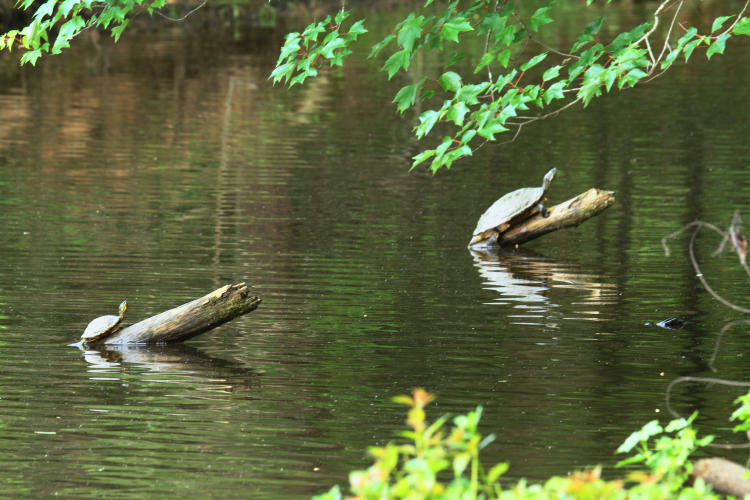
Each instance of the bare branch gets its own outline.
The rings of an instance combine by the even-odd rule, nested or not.
[[[184,21],[188,17],[201,8],[207,4],[207,0],[203,0],[198,6],[188,12],[180,18],[173,18],[164,14],[160,10],[155,12],[165,19],[175,22],[179,22]]]

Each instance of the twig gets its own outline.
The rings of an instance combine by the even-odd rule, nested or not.
[[[687,228],[692,227],[696,228],[692,235],[688,248],[689,255],[694,271],[704,288],[718,301],[730,308],[746,314],[750,313],[750,309],[745,308],[734,304],[726,300],[713,290],[706,281],[695,256],[695,241],[698,233],[702,226],[712,229],[723,237],[725,233],[712,224],[701,221],[695,221],[687,224],[679,230],[662,238],[662,243],[666,256],[670,256],[670,251],[665,241],[679,234]]]
[[[682,418],[684,417],[673,409],[670,402],[672,389],[674,385],[685,382],[698,382],[712,384],[717,384],[735,387],[750,387],[750,382],[733,381],[725,379],[705,377],[682,376],[673,380],[667,387],[665,394],[667,410],[676,418]],[[741,444],[721,443],[711,443],[707,446],[724,449],[731,449],[750,448],[750,442]]]
[[[162,17],[168,20],[176,22],[180,22],[185,20],[185,19],[204,6],[205,6],[208,0],[203,0],[198,6],[188,12],[180,18],[173,18],[162,13],[162,12],[158,10],[155,12]]]
[[[726,324],[721,330],[717,338],[714,350],[709,363],[709,367],[713,372],[717,371],[714,366],[715,361],[718,353],[722,338],[725,332],[734,326],[740,324],[750,324],[750,320],[736,320]]]

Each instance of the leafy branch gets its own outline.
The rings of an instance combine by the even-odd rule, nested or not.
[[[449,67],[468,57],[460,51],[445,60],[441,73],[433,77],[424,74],[417,82],[400,87],[393,100],[400,114],[413,107],[417,101],[438,100],[439,104],[420,113],[414,132],[420,140],[440,130],[453,130],[436,145],[413,156],[412,168],[428,161],[433,172],[473,153],[478,147],[504,133],[515,131],[509,142],[516,138],[525,125],[554,116],[580,102],[586,107],[593,99],[614,88],[623,89],[660,76],[682,56],[687,63],[696,49],[705,49],[707,59],[724,52],[728,40],[735,35],[750,35],[750,18],[744,16],[750,0],[737,13],[716,18],[709,32],[700,35],[698,27],[684,26],[679,16],[687,0],[663,0],[657,4],[651,20],[619,34],[606,44],[598,36],[606,20],[603,16],[586,26],[568,51],[552,48],[537,39],[540,28],[555,21],[550,15],[558,3],[554,0],[526,15],[513,3],[497,0],[455,0],[434,15],[427,11],[433,0],[426,0],[424,13],[412,12],[381,40],[372,46],[369,57],[376,57],[387,49],[391,50],[381,69],[391,79],[401,72],[409,71],[413,58],[421,51],[436,51],[447,56],[449,46],[464,47],[472,36],[483,41],[484,49],[472,62],[473,72],[469,76]],[[278,64],[271,77],[276,82],[283,80],[291,86],[317,74],[316,63],[321,54],[337,66],[350,51],[349,46],[364,29],[362,22],[357,20],[355,36],[338,34],[340,22],[348,15],[342,11],[329,29],[324,26],[330,21],[312,24],[301,34],[291,32],[282,48]],[[542,49],[531,56],[523,56],[524,48],[531,41]],[[320,43],[317,36],[325,32],[326,36]],[[659,29],[666,22],[666,31]],[[500,73],[494,76],[493,67]]]
[[[364,20],[360,20],[351,25],[347,32],[341,33],[341,27],[344,20],[349,17],[350,13],[344,10],[340,10],[332,22],[330,15],[320,22],[310,24],[302,33],[294,32],[287,34],[276,67],[269,77],[276,83],[282,80],[291,87],[304,82],[307,77],[318,75],[316,64],[321,57],[329,61],[331,66],[341,66],[344,58],[352,53],[348,46],[357,40],[358,36],[368,31],[364,27]],[[325,33],[324,37],[318,42],[320,36]]]
[[[28,63],[34,64],[45,53],[58,54],[64,49],[69,47],[72,39],[86,29],[93,27],[101,27],[109,31],[116,42],[130,21],[128,16],[134,11],[152,13],[166,4],[166,0],[109,0],[105,1],[83,0],[46,0],[37,7],[29,24],[20,30],[12,30],[0,35],[0,50],[6,49],[10,51],[15,47],[26,49],[20,60],[21,65]],[[17,6],[26,11],[36,5],[34,0],[20,0]]]

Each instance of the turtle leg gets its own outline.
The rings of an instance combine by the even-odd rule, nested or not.
[[[543,203],[539,203],[538,206],[539,212],[541,213],[542,217],[546,218],[549,217],[549,211],[544,207]]]
[[[498,242],[499,232],[495,231],[493,231],[489,238],[487,240],[486,245],[489,247],[496,247],[498,246]]]

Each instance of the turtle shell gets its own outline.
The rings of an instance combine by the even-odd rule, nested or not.
[[[93,342],[108,336],[116,332],[119,328],[127,308],[127,301],[125,300],[119,305],[119,316],[111,315],[107,315],[96,318],[89,323],[86,328],[81,337],[82,342]]]
[[[514,222],[524,219],[534,214],[544,197],[555,174],[556,169],[552,169],[545,176],[543,186],[521,188],[506,194],[494,202],[481,216],[474,231],[470,245],[480,242],[488,238],[492,234],[486,232],[497,228],[497,232],[503,232]]]
[[[94,319],[90,322],[81,336],[81,340],[92,342],[109,335],[114,332],[122,321],[122,317],[111,315],[106,315]]]

